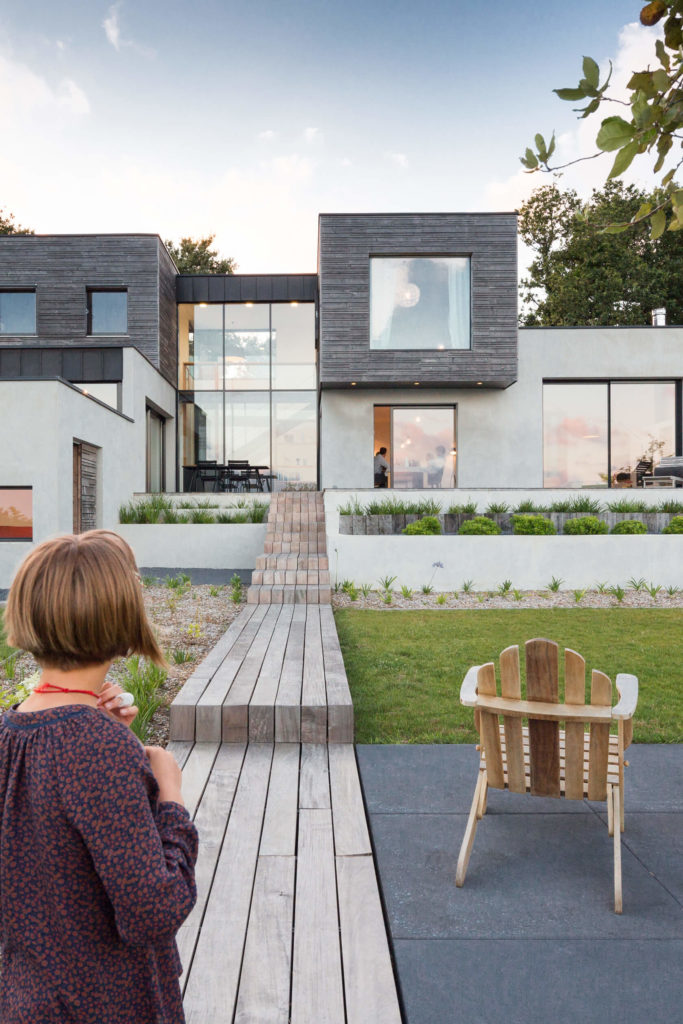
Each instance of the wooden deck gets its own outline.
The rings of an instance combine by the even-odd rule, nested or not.
[[[171,705],[171,749],[183,768],[183,794],[201,836],[197,866],[198,903],[178,934],[187,1024],[400,1024],[401,1016],[353,745],[353,706],[330,603],[321,496],[307,493],[278,495],[270,507],[268,541],[249,594],[249,602],[205,660],[196,669]]]

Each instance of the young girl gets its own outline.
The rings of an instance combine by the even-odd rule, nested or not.
[[[181,971],[174,935],[196,901],[194,869],[198,835],[181,800],[181,774],[172,755],[161,748],[144,747],[127,727],[133,717],[119,688],[104,682],[113,659],[136,652],[162,665],[163,658],[145,614],[133,552],[118,535],[103,530],[46,541],[35,548],[22,564],[11,587],[5,619],[10,644],[31,652],[42,669],[40,683],[26,701],[0,717],[0,941],[2,948],[0,1019],[4,1024],[177,1024],[184,1021],[178,978]]]

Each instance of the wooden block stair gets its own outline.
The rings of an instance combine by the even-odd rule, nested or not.
[[[323,497],[320,492],[278,492],[271,500],[263,555],[258,557],[247,596],[248,604],[330,604],[331,600],[329,565],[326,554],[326,536]]]

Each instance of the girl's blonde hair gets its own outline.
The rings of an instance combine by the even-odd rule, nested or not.
[[[146,615],[142,595],[140,578],[131,547],[118,535],[108,530],[94,530],[82,534],[65,536],[40,543],[24,560],[11,585],[5,616],[8,642],[13,646],[28,651],[44,666],[64,670],[101,663],[134,653],[143,655],[162,666],[165,661]]]

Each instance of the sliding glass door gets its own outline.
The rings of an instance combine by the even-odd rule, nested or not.
[[[449,488],[456,486],[456,410],[455,406],[421,407],[396,407],[376,406],[375,411],[375,455],[382,447],[387,449],[386,458],[391,467],[388,476],[388,486],[397,489],[426,489]]]

